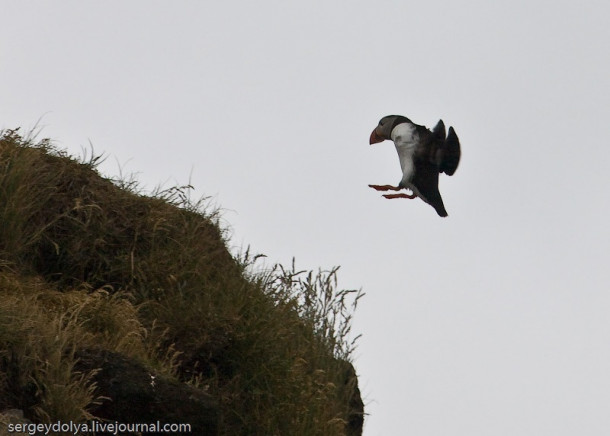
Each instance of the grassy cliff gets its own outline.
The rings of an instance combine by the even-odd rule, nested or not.
[[[193,434],[294,435],[324,435],[361,434],[362,406],[355,373],[350,362],[353,344],[347,340],[352,312],[361,293],[336,288],[336,269],[314,273],[281,266],[266,270],[258,269],[248,252],[236,258],[228,251],[224,231],[219,227],[217,213],[189,199],[189,187],[176,187],[147,196],[140,193],[134,183],[103,178],[96,170],[96,156],[83,163],[58,150],[47,140],[37,141],[20,135],[18,130],[3,131],[0,140],[0,411],[19,408],[31,422],[143,419],[146,410],[161,420],[194,419]],[[126,415],[120,401],[127,401],[143,410],[139,416]],[[136,384],[142,374],[151,379],[141,385]]]

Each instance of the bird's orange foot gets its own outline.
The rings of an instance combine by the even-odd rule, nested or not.
[[[417,197],[417,195],[415,194],[409,194],[411,195],[400,193],[402,194],[386,194],[382,196],[388,199],[402,198],[413,199]]]
[[[397,187],[390,185],[375,185],[369,184],[368,186],[378,191],[386,191],[390,190],[394,191],[398,191],[403,188]]]

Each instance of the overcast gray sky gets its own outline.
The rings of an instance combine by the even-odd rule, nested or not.
[[[135,172],[148,189],[158,184],[193,183],[196,195],[210,195],[222,209],[236,250],[245,246],[287,265],[294,255],[300,269],[341,265],[340,286],[365,290],[353,328],[362,335],[355,362],[366,403],[365,435],[468,436],[610,435],[610,242],[608,178],[610,163],[610,31],[607,1],[263,1],[0,1],[0,128],[31,128],[42,115],[43,135],[77,156],[89,143],[109,157],[100,169],[107,175]],[[421,200],[386,200],[366,184],[397,183],[401,174],[393,143],[368,144],[369,135],[382,115],[401,114],[430,127],[440,118],[456,129],[462,143],[462,163],[453,177],[441,176],[440,187],[450,217],[443,219]]]

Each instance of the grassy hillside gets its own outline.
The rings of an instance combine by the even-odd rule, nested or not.
[[[314,273],[281,266],[265,271],[258,269],[248,252],[236,259],[230,254],[215,211],[189,199],[189,187],[176,187],[145,197],[134,183],[106,179],[96,172],[97,157],[81,163],[54,148],[48,140],[36,141],[9,129],[0,137],[0,411],[19,408],[32,422],[81,421],[94,417],[120,421],[120,400],[129,393],[116,393],[109,377],[127,367],[151,375],[147,396],[137,396],[139,403],[153,402],[163,385],[168,387],[163,396],[176,395],[170,416],[178,419],[181,403],[195,417],[199,406],[186,406],[195,399],[206,405],[210,418],[194,434],[293,435],[326,435],[361,434],[362,405],[353,368],[350,363],[353,343],[348,343],[351,315],[361,293],[336,289],[336,269]],[[147,410],[160,406],[141,404]]]

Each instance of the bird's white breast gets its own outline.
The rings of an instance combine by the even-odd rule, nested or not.
[[[405,187],[409,186],[414,174],[414,155],[419,137],[416,131],[416,127],[410,123],[401,123],[394,128],[391,133],[391,138],[395,145],[398,155],[403,174],[401,182]]]

